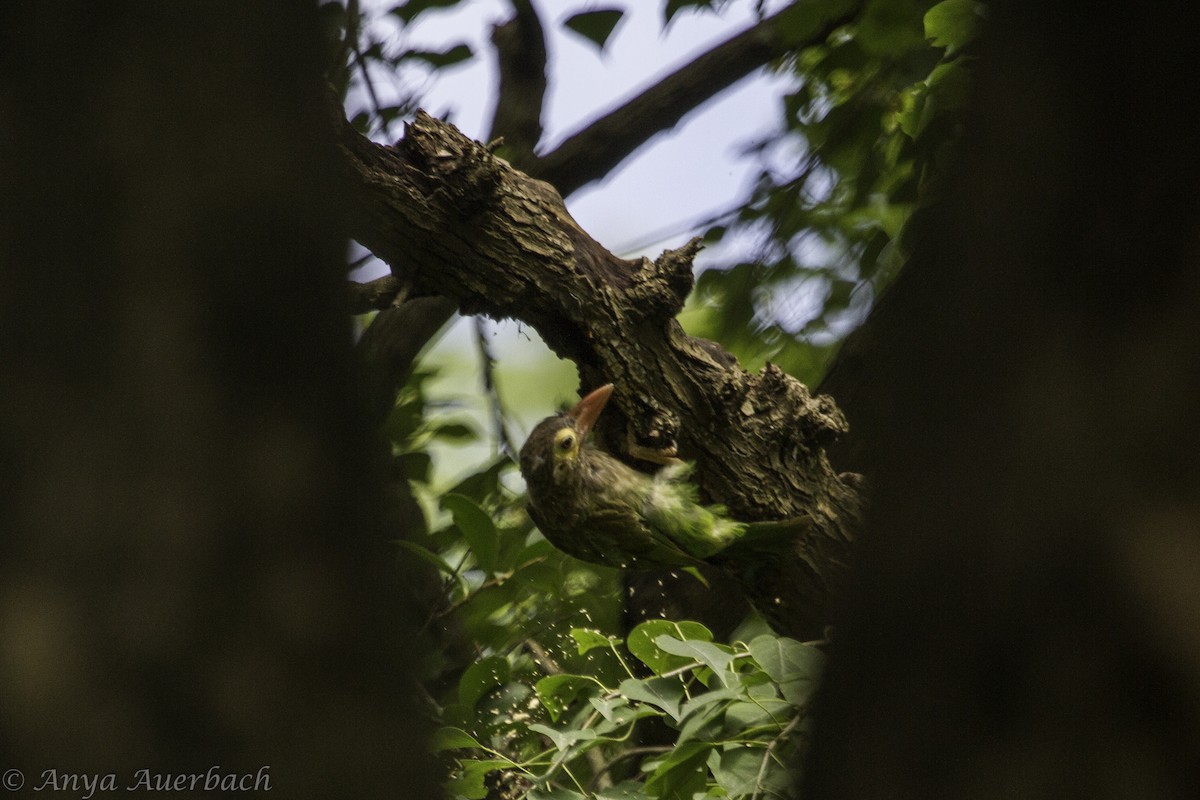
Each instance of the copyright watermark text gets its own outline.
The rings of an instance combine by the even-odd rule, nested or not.
[[[29,781],[33,792],[66,792],[85,800],[89,800],[101,792],[124,791],[199,792],[255,792],[271,790],[270,767],[265,765],[254,772],[243,773],[224,771],[218,766],[212,766],[207,771],[191,773],[173,773],[155,772],[149,769],[140,769],[123,778],[115,773],[76,773],[53,769],[44,770],[37,779]],[[21,790],[27,783],[25,774],[19,769],[6,769],[0,777],[0,786],[11,792]]]

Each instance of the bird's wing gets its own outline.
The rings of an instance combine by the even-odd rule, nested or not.
[[[698,488],[687,479],[692,470],[692,465],[684,463],[661,470],[651,483],[644,498],[643,513],[648,523],[660,536],[669,540],[696,559],[705,559],[723,550],[742,535],[744,525],[726,517],[724,509],[719,506],[705,507],[699,503]]]
[[[609,507],[592,511],[584,526],[586,536],[592,540],[597,548],[603,548],[610,554],[609,563],[620,561],[616,566],[631,568],[645,568],[698,565],[699,560],[690,555],[669,538],[663,536],[631,509],[618,507]]]

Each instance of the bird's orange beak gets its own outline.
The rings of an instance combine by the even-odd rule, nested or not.
[[[568,414],[574,420],[581,439],[591,430],[614,390],[614,385],[610,383],[596,389],[582,399]]]

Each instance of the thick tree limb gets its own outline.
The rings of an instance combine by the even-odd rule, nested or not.
[[[517,319],[534,326],[555,352],[578,363],[584,386],[616,381],[615,409],[602,433],[611,451],[624,452],[628,436],[646,448],[677,442],[684,457],[697,460],[697,480],[712,500],[725,504],[735,516],[748,521],[808,516],[813,522],[797,542],[796,558],[764,565],[747,587],[758,606],[784,630],[801,634],[821,628],[847,562],[851,533],[859,515],[858,495],[835,475],[822,448],[846,429],[844,418],[829,398],[812,396],[804,386],[773,366],[751,376],[717,345],[687,336],[674,319],[692,286],[691,262],[699,247],[695,241],[656,260],[623,261],[607,251],[574,223],[553,187],[522,174],[446,124],[421,113],[395,148],[375,145],[343,123],[338,134],[349,181],[358,188],[351,215],[354,236],[395,269],[417,294],[439,295],[457,300],[462,312]]]
[[[601,178],[653,136],[674,126],[685,115],[733,84],[771,61],[806,46],[823,42],[834,30],[850,21],[857,12],[858,3],[846,2],[839,8],[800,2],[790,6],[700,56],[615,110],[587,124],[583,129],[569,137],[553,151],[529,164],[525,169],[531,176],[550,182],[565,196],[588,183]]]

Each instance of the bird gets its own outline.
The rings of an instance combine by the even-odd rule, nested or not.
[[[700,504],[697,487],[688,480],[693,465],[678,461],[648,476],[594,446],[588,437],[615,388],[611,383],[595,389],[570,410],[546,418],[533,429],[520,451],[518,462],[527,487],[529,515],[543,535],[559,549],[582,560],[613,567],[643,569],[700,566],[746,544],[751,527],[726,516],[722,506]],[[767,538],[782,542],[786,535],[771,534]]]

